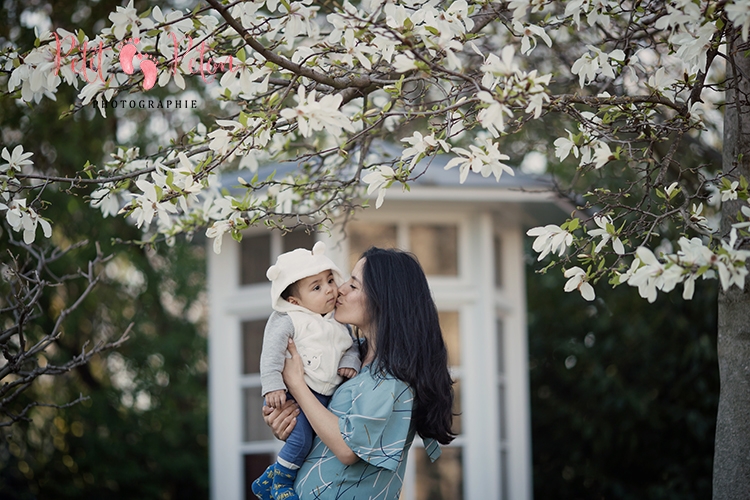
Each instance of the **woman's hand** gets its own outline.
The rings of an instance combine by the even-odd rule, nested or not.
[[[265,423],[270,426],[274,435],[278,440],[286,441],[292,430],[296,424],[296,418],[300,412],[299,407],[295,401],[291,400],[287,400],[282,406],[275,408],[268,406],[263,406],[263,416]]]
[[[291,355],[291,358],[286,358],[284,368],[282,373],[284,382],[292,394],[296,396],[300,388],[306,387],[306,384],[304,380],[304,365],[293,340],[289,338],[288,349]]]

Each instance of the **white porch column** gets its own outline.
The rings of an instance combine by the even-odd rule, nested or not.
[[[230,297],[237,294],[239,278],[239,246],[228,235],[224,235],[221,256],[212,255],[208,260],[208,292],[211,301],[209,323],[209,383],[210,481],[211,500],[241,500],[244,488],[243,483],[242,457],[240,452],[242,408],[242,395],[239,383],[242,349],[239,323],[236,317],[226,313],[226,305]],[[211,240],[207,245],[207,252],[213,253]]]

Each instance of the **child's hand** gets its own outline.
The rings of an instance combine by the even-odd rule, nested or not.
[[[266,405],[273,408],[279,408],[285,403],[286,399],[286,390],[277,390],[269,392],[265,395],[266,401]]]
[[[347,379],[351,379],[357,375],[357,371],[352,368],[341,368],[339,369],[338,370],[338,374],[343,377]]]

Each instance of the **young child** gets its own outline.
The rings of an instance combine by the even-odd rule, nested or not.
[[[305,381],[323,405],[327,406],[333,392],[343,379],[355,376],[361,367],[357,349],[347,327],[332,318],[338,294],[338,287],[343,281],[340,271],[325,254],[325,243],[317,242],[311,251],[301,248],[280,255],[275,264],[268,269],[267,277],[272,283],[271,298],[274,311],[266,324],[260,363],[262,393],[268,406],[277,407],[283,405],[287,398],[286,389],[282,376],[287,350],[288,340],[292,338],[305,365]],[[298,500],[293,488],[297,472],[312,447],[314,432],[304,414],[300,413],[293,431],[278,454],[277,462],[270,466],[252,485],[252,491],[259,498],[265,500]]]

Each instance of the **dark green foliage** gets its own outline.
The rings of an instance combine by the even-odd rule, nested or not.
[[[39,407],[33,414],[33,422],[17,424],[6,438],[0,457],[0,491],[14,491],[12,498],[205,498],[207,494],[207,444],[206,339],[200,335],[200,327],[184,317],[192,308],[199,307],[199,293],[205,286],[203,246],[180,243],[172,249],[162,249],[160,257],[132,246],[114,246],[117,256],[105,272],[108,277],[71,317],[65,326],[66,333],[49,354],[50,360],[68,358],[80,351],[83,341],[98,339],[104,332],[120,333],[131,320],[135,324],[129,341],[115,353],[107,353],[71,374],[34,386],[25,395],[27,400],[63,403],[82,393],[91,399],[62,411]],[[136,232],[121,221],[102,220],[95,210],[76,205],[71,219],[81,218],[77,225],[59,215],[55,219],[68,228],[67,237],[78,229],[103,240]],[[91,257],[92,245],[76,252],[55,271],[81,264]],[[74,284],[63,295],[75,295]],[[47,308],[56,300],[55,294],[50,294]],[[28,496],[28,491],[38,493],[38,497]],[[138,404],[150,398],[150,405]]]
[[[25,394],[23,404],[32,400],[62,404],[82,393],[90,400],[63,410],[40,408],[34,410],[32,423],[19,423],[6,433],[0,451],[0,490],[6,498],[124,498],[206,498],[208,493],[206,340],[203,335],[201,291],[205,289],[205,258],[203,245],[180,242],[173,249],[159,248],[159,255],[131,245],[103,245],[103,251],[117,254],[105,271],[107,278],[65,324],[65,336],[46,354],[50,360],[68,359],[79,351],[86,340],[96,341],[104,335],[118,336],[132,320],[134,326],[128,342],[116,352],[102,355],[75,372],[36,384]],[[106,243],[115,237],[135,237],[138,231],[121,220],[106,219],[74,198],[68,205],[71,214],[58,214],[55,219],[71,241],[85,235]],[[52,271],[69,272],[93,256],[93,244],[74,253]],[[76,295],[74,283],[45,297],[45,309],[53,310],[60,297]],[[41,326],[48,329],[53,317],[49,315]]]
[[[0,430],[0,500],[55,499],[197,499],[208,498],[208,419],[205,306],[205,249],[202,241],[189,243],[180,238],[172,249],[162,245],[156,250],[117,242],[141,239],[143,233],[122,217],[106,218],[83,196],[46,188],[40,199],[52,204],[47,215],[53,219],[53,236],[49,241],[38,232],[36,244],[65,248],[84,239],[90,242],[49,267],[56,276],[74,273],[96,255],[95,241],[100,243],[103,254],[115,256],[102,269],[104,278],[91,295],[64,321],[64,336],[43,354],[49,361],[61,363],[80,353],[85,341],[114,340],[133,322],[130,338],[117,352],[107,352],[69,374],[38,380],[18,401],[18,409],[30,402],[65,404],[82,395],[90,399],[65,409],[35,408],[30,414],[32,420]],[[10,99],[0,99],[0,124],[11,148],[20,141],[33,154],[36,169],[59,176],[72,175],[89,160],[99,167],[115,149],[118,116],[110,111],[106,119],[88,110],[65,119],[58,118],[76,99],[76,90],[61,85],[56,102],[47,99],[28,107]],[[96,20],[103,19],[122,2],[104,1],[96,4],[77,2],[45,4],[38,7],[50,15],[54,27],[81,28],[91,35]],[[47,289],[41,303],[42,315],[29,335],[49,331],[62,306],[68,306],[86,287],[82,279]],[[8,1],[1,15],[0,38],[7,36],[25,7],[24,2]],[[33,30],[21,29],[19,45],[33,46]],[[0,252],[12,248],[8,241],[7,224],[0,230]],[[142,126],[133,141],[144,148],[148,140]],[[74,22],[70,18],[78,11],[90,13]]]
[[[716,345],[717,325],[716,280],[698,282],[693,301],[682,301],[680,289],[668,295],[661,294],[653,305],[638,296],[637,290],[626,285],[613,289],[598,285],[596,302],[586,303],[577,292],[566,293],[562,290],[565,279],[556,270],[541,276],[528,269],[529,332],[534,488],[534,498],[651,500],[710,498],[714,437],[719,385]]]

